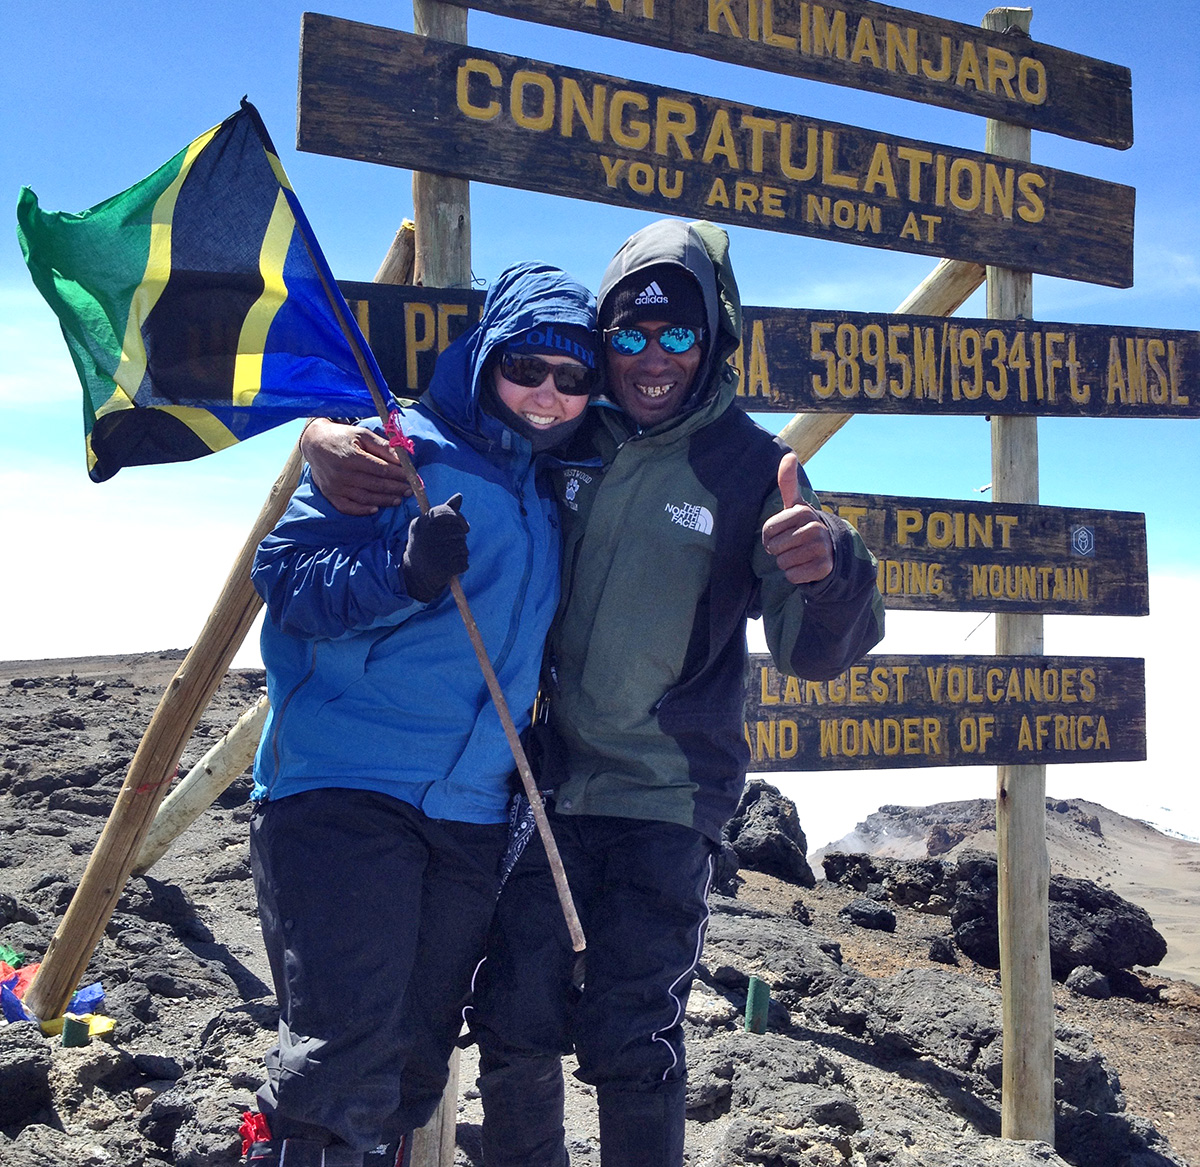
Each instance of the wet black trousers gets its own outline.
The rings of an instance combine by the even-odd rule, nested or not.
[[[251,855],[260,919],[280,1010],[278,1043],[266,1056],[268,1078],[258,1097],[275,1139],[303,1137],[369,1150],[425,1123],[436,1109],[446,1082],[449,1058],[462,1024],[462,1010],[495,906],[499,861],[506,842],[506,826],[432,820],[407,803],[378,793],[324,788],[271,801],[257,809],[251,820]]]
[[[561,816],[549,814],[587,940],[582,993],[571,987],[575,958],[540,841],[533,837],[501,893],[468,1019],[480,1049],[480,1090],[484,1108],[483,1147],[485,1167],[564,1167],[569,1162],[564,1142],[562,1056],[574,1049],[580,1065],[577,1077],[597,1087],[603,1167],[678,1167],[682,1163],[686,1090],[682,1016],[707,924],[707,894],[713,871],[713,843],[696,831],[673,824],[597,816]]]

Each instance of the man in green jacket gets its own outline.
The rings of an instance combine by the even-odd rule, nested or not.
[[[608,267],[598,297],[608,396],[556,477],[564,540],[562,599],[547,647],[535,750],[551,821],[588,942],[582,992],[572,986],[575,961],[542,846],[534,837],[516,863],[502,892],[468,1018],[479,1045],[485,1167],[566,1167],[561,1056],[574,1050],[581,1079],[597,1086],[603,1167],[678,1167],[682,1163],[686,1084],[682,1016],[708,919],[706,903],[723,825],[736,808],[749,758],[743,734],[747,619],[762,615],[770,652],[781,671],[814,679],[835,677],[882,638],[883,614],[872,557],[850,525],[822,511],[793,452],[749,419],[734,400],[738,374],[728,362],[740,340],[741,312],[724,231],[709,224],[664,220],[632,235]],[[332,468],[347,465],[321,448],[328,431],[317,430],[305,444],[319,485],[360,507],[371,480]]]

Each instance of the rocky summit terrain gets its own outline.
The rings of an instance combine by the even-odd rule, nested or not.
[[[797,809],[766,784],[753,783],[729,829],[704,959],[689,1005],[689,1167],[966,1167],[1070,1163],[1082,1167],[1161,1167],[1200,1162],[1200,972],[1189,948],[1189,901],[1200,849],[1081,802],[1050,807],[1057,1114],[1055,1146],[1000,1140],[1001,1002],[994,950],[995,859],[988,854],[986,803],[884,809],[849,839],[810,856]],[[262,1077],[261,1058],[273,1035],[274,1002],[257,928],[247,849],[248,777],[242,776],[145,875],[130,880],[85,972],[84,983],[100,982],[113,1032],[76,1048],[24,1021],[0,1026],[0,1162],[7,1167],[233,1167],[239,1156],[238,1122]],[[0,944],[30,964],[45,952],[102,829],[145,726],[183,654],[0,663]],[[260,695],[261,672],[231,671],[204,715],[180,766],[185,773]],[[471,1048],[461,1054],[456,1163],[478,1167],[480,1115]],[[594,1100],[588,1088],[569,1077],[568,1124],[573,1164],[599,1166]],[[771,986],[765,1033],[750,1032],[743,1023],[751,976]]]

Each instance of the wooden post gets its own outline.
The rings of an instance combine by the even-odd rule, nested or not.
[[[457,1116],[457,1102],[459,1082],[459,1053],[456,1049],[450,1060],[449,1077],[438,1109],[427,1125],[415,1133],[410,1167],[453,1167],[455,1159]]]
[[[471,249],[469,195],[469,181],[414,171],[413,178],[413,201],[416,232],[415,284],[439,288],[469,287],[471,283]],[[467,9],[434,0],[413,0],[414,30],[417,34],[436,38],[447,42],[465,44],[467,31]]]
[[[414,283],[437,288],[463,288],[471,286],[471,254],[469,181],[415,171],[412,182],[415,229]],[[459,1055],[457,1047],[451,1054],[448,1080],[439,1107],[425,1127],[415,1132],[411,1167],[453,1167],[455,1157]],[[434,0],[413,0],[414,33],[465,45],[467,37],[467,9]]]
[[[415,225],[412,219],[404,219],[393,240],[374,278],[374,282],[390,284],[410,284],[414,282],[415,252]]]
[[[942,259],[935,268],[905,299],[897,308],[896,312],[935,316],[953,314],[985,280],[985,269],[980,265],[964,261]],[[839,430],[852,418],[854,414],[820,413],[801,413],[794,416],[780,432],[780,436],[795,452],[802,463],[806,462]]]
[[[1003,1050],[1001,1124],[1002,1138],[1054,1142],[1054,1018],[1049,959],[1048,910],[1049,863],[1046,842],[1044,765],[998,766],[997,795],[998,907],[1003,1009]],[[996,417],[992,418],[992,500],[996,503],[1038,503],[1037,417]],[[987,316],[1008,319],[1032,316],[1032,274],[987,267]],[[1042,615],[997,614],[996,619],[996,654],[1042,654]],[[1031,131],[991,119],[987,122],[986,151],[1025,162],[1031,157]],[[987,13],[982,24],[988,29],[1028,36],[1032,13],[1029,8],[996,8]]]
[[[123,785],[79,885],[24,999],[29,1010],[42,1020],[62,1015],[114,910],[186,744],[262,604],[250,581],[250,567],[259,542],[273,528],[298,483],[302,460],[296,448],[275,483],[232,568],[211,615],[163,695],[131,763]]]
[[[208,808],[211,804],[253,761],[269,709],[269,703],[265,693],[200,760],[183,780],[177,783],[161,804],[141,846],[132,871],[134,875],[143,875],[164,855],[172,842]]]

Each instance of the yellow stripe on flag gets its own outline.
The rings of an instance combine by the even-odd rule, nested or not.
[[[156,201],[152,214],[150,247],[145,271],[131,302],[123,341],[121,358],[113,377],[118,387],[112,398],[97,410],[97,416],[114,408],[126,408],[131,405],[145,373],[147,359],[141,331],[143,323],[166,286],[171,271],[171,227],[175,206],[180,190],[196,159],[221,127],[217,125],[193,141],[187,148],[179,173]]]
[[[172,416],[187,426],[214,452],[236,444],[239,439],[208,410],[195,407],[171,406],[160,406],[155,409]]]
[[[191,429],[213,453],[238,443],[238,438],[208,410],[202,408],[164,405],[155,407],[156,412],[169,414]],[[92,447],[92,434],[87,434],[86,441],[87,467],[90,472],[99,461]],[[129,405],[118,405],[109,410],[106,402],[106,413],[121,408],[129,408]]]
[[[295,225],[295,220],[282,189],[278,194],[264,238],[259,258],[259,267],[263,282],[263,291],[245,316],[239,336],[233,383],[232,403],[235,407],[252,405],[261,387],[264,352],[269,331],[274,318],[287,299],[288,292],[284,278],[284,268]]]

